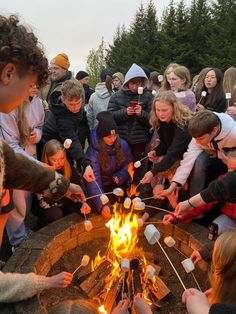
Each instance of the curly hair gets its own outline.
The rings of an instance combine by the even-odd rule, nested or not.
[[[193,113],[188,107],[184,105],[180,102],[172,91],[162,91],[158,93],[158,94],[153,100],[152,107],[150,115],[150,119],[149,121],[152,127],[152,128],[156,128],[160,126],[160,122],[158,117],[156,113],[156,102],[159,101],[165,102],[171,105],[173,109],[172,122],[183,128],[188,125],[189,120],[193,117]]]
[[[101,146],[101,151],[99,155],[99,159],[101,167],[101,172],[103,173],[108,171],[110,167],[109,160],[109,153],[107,149],[105,144],[102,139],[99,139],[99,142]],[[114,144],[116,160],[116,162],[118,169],[122,166],[125,161],[125,156],[121,149],[121,146],[120,139],[118,136]]]
[[[36,73],[38,76],[38,83],[37,81],[39,87],[43,86],[46,82],[48,77],[48,63],[47,59],[44,54],[42,47],[41,48],[37,38],[30,29],[28,29],[23,25],[19,25],[19,19],[14,15],[10,15],[9,18],[0,15],[0,72],[7,63],[12,63],[16,65],[16,70],[19,76],[22,77],[29,73]]]

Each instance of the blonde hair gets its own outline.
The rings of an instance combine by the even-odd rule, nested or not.
[[[234,67],[230,67],[225,71],[223,81],[223,88],[225,93],[231,93],[231,99],[229,99],[229,106],[233,106],[236,101],[236,68]]]
[[[16,120],[19,132],[20,138],[20,144],[23,148],[27,145],[30,134],[32,130],[30,128],[26,115],[26,108],[27,102],[25,102],[22,104],[17,108],[16,109]]]
[[[178,67],[174,67],[172,71],[175,75],[181,79],[185,79],[185,81],[184,85],[185,89],[188,89],[189,88],[191,83],[191,79],[190,72],[188,68],[184,66],[176,66]]]
[[[216,241],[214,247],[212,259],[212,268],[209,274],[212,287],[212,294],[210,298],[210,301],[212,304],[217,303],[236,304],[235,298],[236,284],[236,229],[234,228],[223,233]]]
[[[170,85],[168,81],[167,80],[167,74],[169,71],[171,67],[173,71],[174,68],[175,70],[175,68],[180,66],[179,64],[175,63],[170,63],[166,68],[163,75],[163,80],[161,86],[160,91],[169,90],[170,90]]]
[[[63,146],[58,140],[53,139],[51,140],[50,140],[44,145],[43,152],[42,156],[41,161],[49,165],[50,165],[49,158],[47,157],[50,157],[54,155],[59,151],[64,151],[64,152],[66,156],[66,153]],[[62,171],[65,178],[70,179],[72,174],[71,167],[69,162],[67,158],[65,159],[65,163]]]
[[[158,117],[156,113],[156,102],[159,101],[165,102],[171,105],[173,109],[172,122],[176,124],[180,127],[183,128],[188,125],[189,120],[192,118],[193,114],[191,110],[180,102],[172,91],[162,91],[158,93],[158,94],[153,100],[152,107],[150,115],[150,123],[153,129],[160,126],[160,122]]]

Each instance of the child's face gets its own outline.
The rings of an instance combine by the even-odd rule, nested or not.
[[[29,95],[29,91],[30,87],[36,83],[37,79],[37,74],[33,73],[27,74],[21,77],[19,77],[14,64],[8,63],[2,70],[0,76],[0,111],[6,113],[10,112],[21,104],[28,99]]]
[[[66,105],[67,109],[73,113],[78,113],[80,111],[82,104],[82,99],[78,99],[74,98],[73,99],[69,99],[63,96],[62,95],[62,100],[65,105]]]
[[[170,122],[172,120],[173,112],[173,108],[171,104],[167,102],[161,101],[156,101],[155,106],[156,116],[157,114],[158,119],[163,122]]]
[[[206,75],[205,80],[204,78],[204,83],[207,89],[212,89],[216,86],[217,82],[216,74],[214,70],[210,70]]]
[[[66,159],[66,155],[64,151],[65,150],[61,150],[59,151],[53,155],[52,156],[48,156],[48,158],[50,166],[52,166],[54,170],[61,170],[64,166]]]
[[[129,81],[128,81],[127,85],[130,90],[134,92],[137,92],[139,87],[142,86],[143,80],[142,78],[136,77],[138,78],[134,78]]]
[[[106,145],[111,146],[113,145],[117,138],[117,134],[112,134],[105,137],[103,137],[103,141]]]
[[[178,90],[184,89],[186,80],[179,77],[175,74],[173,73],[175,72],[171,72],[169,75],[168,81],[170,85],[172,91],[175,92],[180,91]]]

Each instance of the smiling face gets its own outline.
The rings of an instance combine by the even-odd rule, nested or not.
[[[25,101],[29,96],[29,90],[32,86],[36,84],[37,78],[37,74],[33,73],[29,73],[24,75],[20,77],[17,72],[14,64],[9,63],[2,69],[0,77],[0,111],[6,113],[10,112]]]
[[[173,116],[174,110],[173,111],[173,107],[169,102],[163,101],[156,101],[155,106],[155,111],[158,118],[161,122],[167,122],[167,123],[171,121]]]

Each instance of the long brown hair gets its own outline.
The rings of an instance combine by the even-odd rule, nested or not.
[[[221,235],[216,241],[214,247],[212,259],[212,265],[210,273],[209,273],[212,286],[212,294],[210,298],[210,301],[212,304],[217,303],[236,304],[235,298],[236,284],[236,229],[232,228]]]
[[[50,140],[44,145],[43,152],[42,156],[41,161],[49,165],[50,165],[49,158],[47,157],[50,157],[54,155],[59,151],[64,151],[65,155],[66,154],[65,150],[63,146],[58,140],[53,139],[51,140]],[[65,178],[70,179],[72,174],[71,167],[69,162],[67,158],[66,158],[64,166],[62,170],[63,175]]]
[[[162,91],[158,93],[158,94],[153,100],[152,107],[150,115],[150,119],[149,121],[152,127],[152,128],[156,128],[160,126],[160,122],[158,117],[156,113],[156,109],[155,106],[157,101],[160,101],[165,102],[171,105],[173,109],[172,122],[183,128],[188,125],[188,121],[192,118],[193,114],[191,110],[180,102],[172,91]]]
[[[16,109],[16,119],[20,137],[20,144],[23,148],[24,147],[27,145],[29,137],[30,137],[31,130],[26,116],[26,110],[27,102],[25,102],[22,104],[17,108]]]
[[[223,81],[223,88],[225,93],[231,93],[231,99],[229,99],[229,106],[233,106],[236,101],[236,68],[234,67],[230,67],[225,71]]]
[[[105,143],[104,143],[102,139],[99,139],[100,146],[101,148],[99,156],[99,159],[101,167],[102,172],[106,172],[108,171],[110,166],[109,163],[109,152]],[[115,154],[117,166],[119,168],[122,166],[125,161],[125,156],[121,148],[121,145],[119,136],[118,136],[114,144]]]

